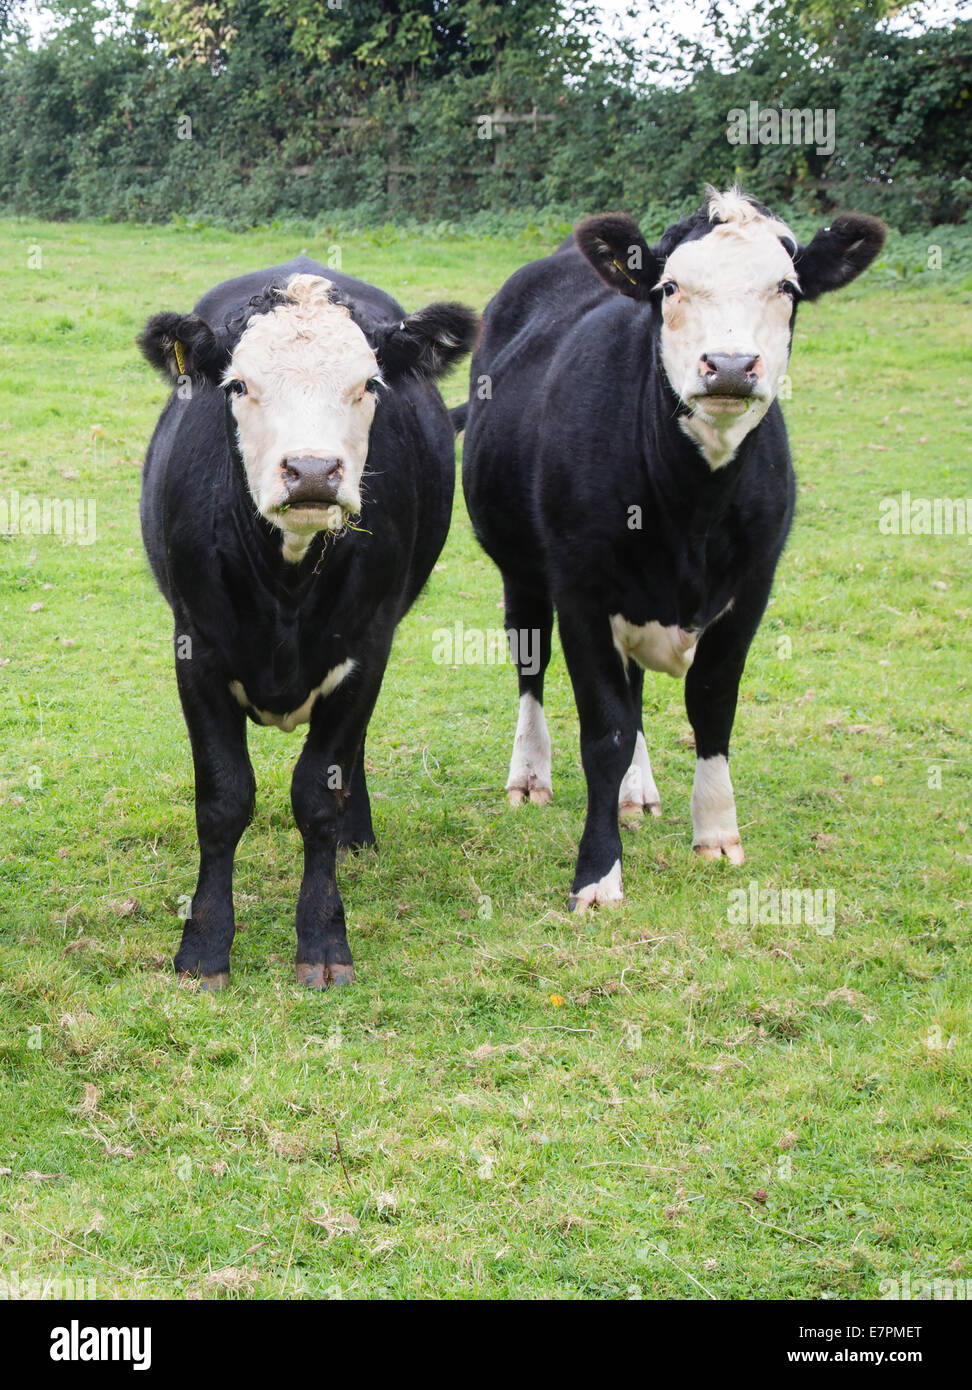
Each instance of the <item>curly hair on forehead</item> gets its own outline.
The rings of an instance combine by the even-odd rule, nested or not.
[[[775,216],[767,206],[757,199],[743,192],[738,184],[722,192],[710,184],[706,184],[705,200],[699,209],[667,229],[652,249],[662,261],[685,241],[699,239],[720,228],[745,235],[747,230],[755,224],[763,222],[771,224],[780,236],[791,243],[792,255],[796,253],[797,242],[787,225]]]
[[[271,282],[261,291],[249,299],[243,307],[230,315],[224,320],[223,331],[231,341],[237,340],[243,333],[253,317],[271,312],[277,307],[287,302],[284,284],[277,282]]]
[[[759,218],[775,219],[767,206],[752,196],[744,193],[738,183],[723,192],[711,184],[707,184],[705,191],[705,202],[701,211],[707,211],[710,221],[745,225]]]
[[[242,309],[227,318],[224,324],[224,330],[232,339],[239,339],[253,318],[271,313],[279,308],[299,304],[310,306],[321,302],[345,309],[350,314],[353,306],[350,300],[329,281],[320,276],[294,275],[288,281],[278,280],[272,281],[261,291],[249,299]]]

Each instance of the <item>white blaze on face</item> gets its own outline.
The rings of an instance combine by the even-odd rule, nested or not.
[[[745,200],[726,193],[710,200],[709,209],[725,220],[714,224],[704,237],[679,245],[667,259],[658,284],[675,286],[662,296],[661,360],[672,388],[693,413],[681,422],[715,469],[729,461],[742,439],[762,419],[778,390],[788,365],[793,302],[789,293],[780,289],[782,282],[798,283],[792,259],[779,237],[795,238],[783,223],[763,215]],[[706,397],[699,363],[704,355],[745,355],[754,360],[755,388],[750,398]]]
[[[338,524],[361,509],[360,483],[367,457],[376,401],[369,384],[378,375],[378,360],[345,306],[329,302],[331,282],[321,277],[304,274],[292,276],[285,289],[290,301],[252,318],[237,344],[223,382],[242,381],[246,394],[233,394],[230,400],[249,487],[259,512],[284,532],[284,552],[288,559],[299,559],[316,532],[335,525],[334,506],[289,508],[283,470],[287,459],[309,458],[340,460],[342,474],[337,492]]]

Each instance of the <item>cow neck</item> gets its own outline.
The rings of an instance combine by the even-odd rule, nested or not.
[[[323,586],[335,568],[336,540],[323,532],[315,535],[304,557],[297,563],[285,561],[282,551],[282,533],[257,511],[249,488],[242,456],[239,450],[230,409],[227,405],[227,430],[231,476],[228,482],[228,493],[231,500],[228,510],[235,541],[231,551],[237,564],[245,568],[256,583],[286,605],[298,607],[312,590]]]

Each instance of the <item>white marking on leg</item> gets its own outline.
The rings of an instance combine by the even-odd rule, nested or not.
[[[653,776],[648,751],[643,733],[639,730],[632,762],[622,781],[618,799],[620,820],[640,819],[643,808],[647,808],[652,816],[661,816],[660,798]]]
[[[328,672],[320,686],[318,693],[322,698],[327,696],[339,686],[355,666],[355,659],[349,658]]]
[[[600,880],[581,889],[570,897],[569,906],[572,911],[582,911],[596,904],[607,905],[621,901],[623,897],[621,867],[621,861],[617,860],[607,874]]]
[[[721,754],[712,757],[697,759],[691,799],[691,810],[693,825],[693,846],[702,858],[714,859],[726,856],[733,864],[742,864],[745,858],[738,829],[733,790],[729,775],[727,758]]]
[[[319,687],[314,688],[299,708],[284,715],[280,715],[270,711],[261,710],[253,706],[241,682],[235,680],[231,682],[229,688],[232,695],[244,708],[253,709],[261,724],[275,726],[286,732],[292,732],[299,724],[309,722],[311,711],[317,699],[328,696],[346,677],[354,667],[355,661],[350,658],[330,670]]]
[[[551,773],[551,744],[542,704],[528,692],[520,698],[518,719],[506,789],[510,803],[514,805],[520,804],[527,798],[538,804],[548,804],[552,798]]]

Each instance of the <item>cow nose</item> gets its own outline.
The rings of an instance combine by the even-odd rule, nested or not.
[[[743,353],[737,354],[703,353],[699,360],[698,369],[705,394],[724,396],[747,397],[751,395],[762,372],[762,365],[758,354]]]
[[[344,477],[343,459],[337,457],[289,456],[282,461],[281,469],[288,505],[316,503],[323,505],[333,504],[337,499],[337,494]]]

